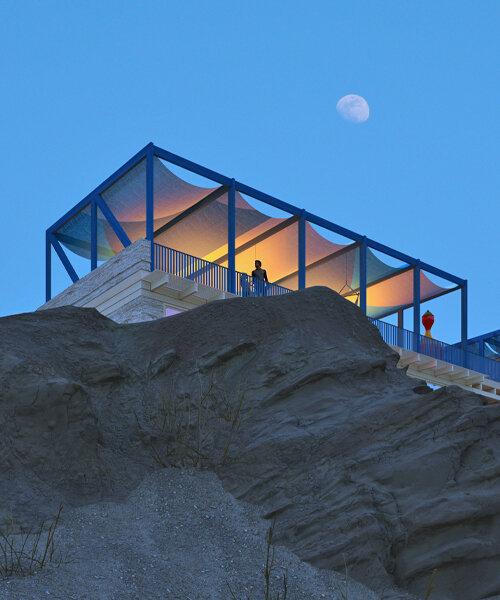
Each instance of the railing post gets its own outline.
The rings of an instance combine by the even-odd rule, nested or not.
[[[95,270],[97,267],[97,204],[94,198],[91,202],[91,271]]]
[[[51,298],[51,244],[49,231],[47,229],[46,234],[46,301],[49,301]]]
[[[302,210],[298,223],[298,289],[300,290],[306,288],[306,227],[305,210]]]
[[[466,352],[467,344],[468,330],[467,323],[468,319],[467,312],[468,314],[467,297],[467,280],[461,287],[461,346],[463,353],[464,362],[463,366],[466,367],[467,365],[467,356]]]
[[[154,150],[153,146],[150,146],[147,151],[146,160],[146,237],[150,243],[150,268],[152,272],[155,268],[154,259]]]
[[[364,235],[360,248],[359,258],[360,262],[359,268],[360,276],[359,286],[360,294],[360,308],[366,315],[367,311],[367,239]]]
[[[228,280],[227,284],[229,292],[234,294],[236,289],[235,282],[235,190],[235,180],[233,177],[228,193]]]
[[[414,267],[413,278],[413,301],[414,323],[415,347],[413,350],[416,352],[420,352],[420,271],[421,273],[420,264],[420,260],[417,261]]]

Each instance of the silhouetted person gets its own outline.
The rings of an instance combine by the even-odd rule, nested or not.
[[[255,281],[255,286],[258,291],[262,290],[264,296],[266,292],[266,286],[264,282],[268,282],[268,279],[266,270],[262,269],[262,264],[260,260],[255,260],[255,270],[252,271],[252,276],[259,281]]]

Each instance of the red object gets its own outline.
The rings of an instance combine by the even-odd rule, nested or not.
[[[425,333],[425,337],[431,337],[432,339],[431,331],[430,331],[434,322],[434,315],[429,311],[427,311],[422,317],[422,323],[426,331]]]

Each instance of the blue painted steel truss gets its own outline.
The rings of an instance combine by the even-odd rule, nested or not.
[[[46,230],[46,296],[47,302],[51,297],[51,247],[54,249],[73,282],[78,281],[78,276],[55,236],[54,232],[87,206],[91,204],[91,270],[97,268],[97,209],[98,207],[124,247],[131,243],[126,233],[103,199],[101,194],[144,159],[146,160],[146,238],[151,241],[151,268],[154,268],[154,158],[156,157],[217,183],[228,193],[228,291],[235,290],[235,258],[237,250],[235,243],[235,195],[237,191],[298,218],[298,288],[303,289],[306,285],[306,241],[305,231],[306,221],[359,243],[361,250],[359,254],[360,266],[360,305],[366,314],[367,282],[367,248],[378,251],[405,263],[412,267],[414,272],[414,297],[412,305],[414,310],[414,334],[420,334],[420,272],[425,271],[455,284],[457,289],[461,289],[461,346],[464,351],[467,341],[467,281],[387,246],[285,202],[240,182],[197,164],[149,143],[80,202]],[[185,215],[189,214],[189,208]]]

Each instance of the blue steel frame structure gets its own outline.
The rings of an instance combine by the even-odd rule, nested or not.
[[[477,350],[478,355],[484,357],[485,351],[484,344],[491,338],[496,337],[500,337],[500,328],[499,330],[493,331],[471,338],[467,340],[467,346],[472,345],[470,344],[478,343],[478,352]],[[460,343],[454,345],[457,347],[460,346]]]
[[[306,222],[318,226],[352,240],[360,246],[360,307],[366,314],[367,284],[367,248],[381,252],[398,260],[407,263],[414,273],[413,302],[399,310],[414,307],[414,332],[418,338],[420,330],[420,271],[425,271],[455,284],[455,287],[445,292],[461,290],[461,347],[465,352],[467,341],[467,281],[378,242],[276,198],[229,177],[223,175],[156,146],[151,142],[142,149],[56,222],[46,230],[46,301],[51,299],[51,249],[54,249],[73,282],[77,281],[78,277],[71,263],[59,242],[54,235],[55,231],[84,208],[91,205],[91,271],[97,267],[97,209],[99,208],[123,246],[127,247],[132,242],[103,199],[101,194],[141,161],[146,159],[146,238],[153,243],[155,237],[154,224],[154,156],[217,183],[221,186],[220,193],[228,192],[228,247],[229,291],[235,291],[235,259],[236,255],[235,238],[235,195],[236,191],[290,214],[298,219],[298,288],[306,288]],[[154,268],[154,244],[151,242],[151,268]],[[189,209],[181,216],[187,216]]]

